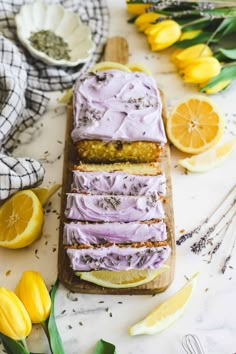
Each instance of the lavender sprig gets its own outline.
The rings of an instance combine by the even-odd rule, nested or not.
[[[234,251],[236,244],[236,235],[235,233],[234,241],[231,248],[230,253],[225,260],[224,264],[221,270],[222,273],[224,274],[232,257],[232,255]]]
[[[210,243],[213,244],[212,241],[223,232],[223,231],[226,227],[225,234],[226,234],[233,220],[236,215],[236,213],[233,214],[229,221],[227,221],[217,233],[211,238],[209,238],[211,234],[215,231],[216,228],[229,213],[236,202],[236,200],[234,200],[232,204],[230,206],[227,211],[213,226],[209,227],[206,233],[203,237],[201,237],[199,241],[194,243],[191,247],[191,251],[196,254],[200,254],[205,247]]]
[[[236,189],[236,185],[234,185],[225,197],[220,202],[212,212],[209,217],[208,217],[200,224],[195,228],[189,232],[182,235],[176,242],[177,245],[179,246],[190,238],[192,238],[194,235],[199,233],[204,225],[208,224],[212,219],[216,213],[229,198],[233,193]],[[226,215],[229,210],[236,202],[236,200],[234,200],[232,204],[225,214],[223,215]]]
[[[210,255],[210,261],[209,259],[208,263],[211,263],[213,256],[218,250],[222,244],[224,240],[226,237],[228,231],[236,215],[236,211],[227,222],[223,226],[216,234],[214,237],[214,239],[218,236],[225,230],[224,236],[220,242],[218,242],[211,252]],[[213,238],[209,240],[210,243],[211,241],[213,246]]]

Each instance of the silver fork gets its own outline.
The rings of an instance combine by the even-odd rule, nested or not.
[[[192,334],[188,334],[184,336],[182,341],[182,345],[187,354],[203,354],[205,353],[199,340],[197,336]]]

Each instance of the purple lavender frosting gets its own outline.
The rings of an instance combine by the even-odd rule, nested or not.
[[[150,247],[145,247],[135,248],[130,246],[121,248],[115,245],[108,247],[97,248],[81,249],[67,249],[67,253],[69,257],[71,266],[74,271],[108,270],[113,271],[136,269],[157,269],[168,259],[171,250],[169,246]]]
[[[161,99],[154,79],[143,73],[125,72],[117,70],[109,70],[96,73],[88,73],[81,76],[77,81],[74,87],[74,128],[72,132],[72,138],[74,142],[85,139],[96,139],[104,141],[149,141],[161,143],[166,143],[166,138],[161,114],[162,108]]]
[[[128,223],[121,223],[117,222],[113,223],[70,223],[64,225],[63,244],[65,245],[88,244],[101,244],[109,242],[110,243],[126,243],[141,242],[152,241],[150,242],[159,241],[163,241],[167,239],[166,230],[166,226],[164,222],[160,221],[161,222],[147,224],[145,223],[132,222]]]
[[[148,196],[115,196],[109,195],[105,196],[71,193],[67,193],[67,204],[65,212],[65,216],[70,219],[85,221],[125,222],[140,221],[155,219],[163,219],[164,215],[164,212],[161,200],[155,194]]]
[[[123,172],[118,171],[114,172],[83,172],[76,170],[73,173],[73,178],[72,189],[79,193],[102,194],[129,195],[137,195],[139,196],[157,193],[160,195],[166,195],[166,182],[165,175],[161,174],[152,176],[144,175],[134,175]]]

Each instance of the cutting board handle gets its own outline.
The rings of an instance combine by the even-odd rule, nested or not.
[[[110,61],[117,62],[121,64],[127,64],[128,62],[129,51],[128,47],[128,43],[125,38],[117,36],[108,39],[105,47],[104,56],[104,61]]]

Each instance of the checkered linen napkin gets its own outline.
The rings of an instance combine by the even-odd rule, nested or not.
[[[99,60],[108,31],[109,17],[106,0],[66,0],[44,1],[50,4],[55,3],[61,3],[65,8],[74,12],[78,12],[81,18],[82,22],[88,24],[91,29],[95,48],[90,60],[85,65],[79,65],[74,68],[66,68],[49,66],[35,59],[22,47],[17,38],[14,18],[23,4],[35,2],[31,0],[2,0],[0,3],[0,37],[0,200],[5,199],[18,190],[34,186],[38,184],[43,180],[44,172],[43,166],[37,161],[29,157],[15,158],[10,156],[17,144],[19,134],[39,119],[45,110],[49,99],[43,92],[48,91],[61,90],[72,86],[75,80],[92,65]]]

